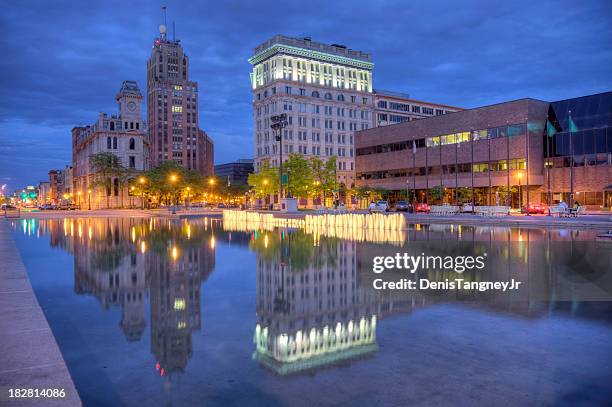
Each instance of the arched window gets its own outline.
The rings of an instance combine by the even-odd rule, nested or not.
[[[332,94],[330,93],[326,93],[325,95],[325,99],[330,100],[332,100]]]
[[[107,137],[107,149],[111,149],[112,148],[111,141],[111,137]]]
[[[318,91],[313,91],[311,95],[312,97],[319,98],[320,96]]]
[[[129,143],[129,149],[131,150],[135,150],[135,142],[134,138],[130,138]]]
[[[343,95],[341,94],[340,93],[337,97],[337,100],[340,101],[344,101],[345,99]]]
[[[117,137],[113,137],[113,149],[117,149]]]
[[[115,124],[112,120],[110,123],[110,130],[113,131],[115,130]]]

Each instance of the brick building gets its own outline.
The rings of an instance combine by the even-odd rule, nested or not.
[[[468,189],[469,200],[482,205],[499,203],[500,193],[504,192],[513,208],[528,202],[548,202],[549,192],[552,202],[576,200],[593,208],[609,208],[612,203],[611,181],[612,169],[612,92],[549,103],[533,99],[523,99],[357,132],[355,136],[356,150],[356,177],[358,186],[381,187],[392,191],[392,200],[403,194],[414,195],[418,201],[433,203],[454,203],[459,200],[461,193]],[[430,199],[432,188],[441,187],[443,199]],[[570,110],[573,126],[569,121]]]

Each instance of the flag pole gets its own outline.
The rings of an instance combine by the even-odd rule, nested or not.
[[[525,187],[526,193],[526,216],[530,216],[529,209],[529,154],[529,144],[530,134],[528,124],[528,117],[525,122],[526,126],[526,189]]]
[[[547,144],[546,149],[547,147],[546,157],[547,179],[547,204],[549,208],[552,204],[551,196],[550,183],[550,167],[551,163],[550,158],[551,160],[550,147],[550,137],[548,133],[549,120],[549,116],[547,114],[547,120],[546,127],[547,125],[546,138]],[[550,209],[547,215],[551,216]]]
[[[569,199],[570,203],[570,208],[572,208],[574,204],[574,173],[573,169],[574,167],[573,144],[573,138],[571,110],[568,110],[569,119],[568,120],[570,143],[569,147],[570,153],[570,195]]]
[[[508,122],[506,122],[506,126],[507,154],[507,160],[506,164],[507,170],[507,203],[510,207],[511,208],[512,206],[512,202],[510,188],[510,167],[509,162],[510,160],[509,143]]]

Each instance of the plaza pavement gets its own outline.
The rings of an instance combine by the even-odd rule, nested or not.
[[[19,252],[9,230],[8,222],[0,218],[0,405],[17,406],[80,406],[81,402],[54,336],[34,293]],[[66,389],[67,399],[51,399],[33,398],[8,401],[8,388],[21,389]]]

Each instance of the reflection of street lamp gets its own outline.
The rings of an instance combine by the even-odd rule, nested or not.
[[[144,210],[144,185],[146,181],[145,177],[140,177],[139,180],[141,191],[141,200],[142,210]]]
[[[91,191],[92,193],[91,189],[89,189],[87,190],[88,196],[88,210],[91,210]]]

